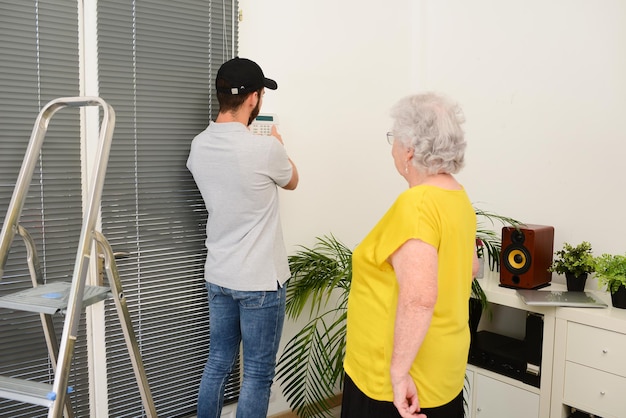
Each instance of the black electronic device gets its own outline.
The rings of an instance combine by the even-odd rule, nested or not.
[[[524,343],[526,359],[527,363],[538,368],[541,366],[542,356],[542,345],[544,324],[542,315],[529,312],[526,319],[526,329]]]
[[[478,331],[474,336],[471,344],[468,362],[479,367],[507,376],[538,388],[540,388],[542,339],[543,333],[543,318],[539,315],[529,313],[526,320],[526,337],[522,340],[487,331]]]

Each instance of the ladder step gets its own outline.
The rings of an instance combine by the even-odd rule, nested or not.
[[[26,403],[40,405],[45,407],[49,407],[54,403],[54,398],[52,391],[52,384],[48,384],[27,380],[0,376],[0,397]]]
[[[67,307],[71,284],[70,282],[55,282],[24,290],[0,297],[0,307],[17,310],[42,313],[51,315],[64,311]],[[105,299],[109,297],[110,287],[92,286],[85,286],[83,297],[83,305],[87,306]]]

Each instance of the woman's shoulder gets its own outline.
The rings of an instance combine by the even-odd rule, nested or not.
[[[430,185],[419,185],[408,189],[401,193],[395,201],[394,206],[409,206],[416,207],[423,210],[427,207],[438,207],[442,205],[447,206],[450,204],[455,205],[460,205],[469,202],[469,198],[463,186],[458,189],[448,189]]]

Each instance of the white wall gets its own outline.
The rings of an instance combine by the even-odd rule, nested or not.
[[[284,232],[290,251],[300,244],[311,245],[315,236],[332,233],[352,247],[357,244],[406,185],[393,168],[385,133],[390,127],[389,107],[402,96],[422,90],[439,90],[458,100],[466,112],[467,165],[459,176],[477,206],[528,222],[555,226],[555,248],[565,241],[575,244],[588,239],[596,252],[626,253],[626,225],[620,216],[625,208],[624,179],[626,88],[626,3],[621,0],[528,0],[523,2],[506,0],[391,0],[374,4],[352,0],[303,2],[288,0],[239,0],[244,15],[240,28],[240,55],[258,61],[268,76],[277,80],[280,88],[265,95],[265,110],[279,113],[281,129],[288,151],[300,169],[301,183],[297,191],[282,193]],[[270,404],[271,414],[288,408],[279,395]],[[287,324],[286,338],[293,334],[295,325]]]
[[[279,86],[277,91],[266,90],[263,110],[277,113],[280,119],[280,130],[289,153],[300,171],[300,182],[298,190],[281,194],[284,233],[289,252],[299,245],[311,245],[315,237],[331,233],[351,247],[356,245],[384,212],[399,192],[406,187],[393,166],[386,133],[390,128],[389,107],[410,89],[411,21],[409,0],[395,0],[385,3],[385,7],[373,7],[364,2],[324,0],[303,2],[286,0],[239,0],[244,19],[240,23],[240,56],[251,58],[260,64],[267,76],[276,80]],[[288,406],[281,395],[279,385],[275,383],[275,393],[271,398],[269,415],[287,410]],[[286,323],[283,344],[299,329],[295,324]]]
[[[258,61],[267,76],[276,80],[279,86],[277,91],[266,90],[263,110],[276,112],[280,119],[280,130],[289,153],[299,169],[301,180],[297,191],[283,193],[283,222],[288,245],[311,244],[313,237],[331,232],[351,246],[358,242],[405,185],[394,171],[385,133],[390,129],[389,108],[401,95],[408,94],[411,72],[408,66],[411,48],[409,0],[392,1],[397,7],[372,7],[356,1],[329,1],[245,0],[239,2],[244,15],[240,27],[240,55]]]
[[[426,87],[448,92],[464,106],[467,118],[468,162],[461,179],[468,188],[474,201],[526,222],[553,225],[555,229],[555,245],[560,248],[564,240],[573,244],[588,239],[597,252],[626,252],[625,225],[621,217],[625,205],[623,160],[625,147],[624,115],[626,108],[626,3],[620,0],[533,0],[524,2],[502,1],[429,1],[420,19],[426,38],[416,38],[416,43],[424,52],[420,64]]]

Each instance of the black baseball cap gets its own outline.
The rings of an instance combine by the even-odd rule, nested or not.
[[[244,94],[258,90],[264,87],[273,90],[277,90],[277,83],[273,80],[265,77],[262,70],[258,64],[248,59],[236,57],[224,63],[218,71],[216,79],[216,88],[218,92],[235,95]],[[218,87],[218,80],[222,80],[221,87]]]

